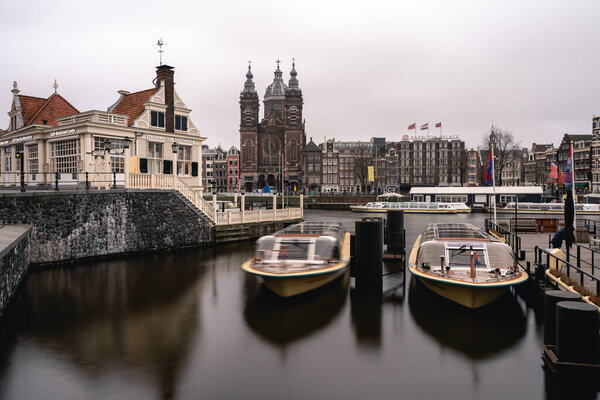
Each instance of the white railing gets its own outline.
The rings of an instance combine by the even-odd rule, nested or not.
[[[136,173],[130,173],[127,187],[133,189],[149,189],[176,190],[217,225],[224,225],[256,222],[283,221],[303,218],[303,208],[297,208],[276,209],[245,211],[215,211],[211,202],[207,201],[203,198],[201,193],[194,190],[181,179],[174,175],[167,175]]]

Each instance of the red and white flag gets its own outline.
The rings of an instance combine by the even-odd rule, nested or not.
[[[440,122],[438,123],[436,123],[435,126],[437,128],[441,128],[442,127],[442,123]]]
[[[428,127],[428,123],[426,123],[420,126],[420,130],[426,130],[430,129]]]
[[[408,126],[408,128],[410,131],[411,129],[414,130],[416,129],[416,123],[414,123]]]
[[[558,171],[557,164],[553,163],[551,163],[551,167],[550,178],[553,180],[557,180],[558,178]]]

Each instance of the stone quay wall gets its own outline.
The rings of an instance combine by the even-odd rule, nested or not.
[[[29,268],[30,260],[30,237],[31,229],[27,229],[24,234],[19,237],[11,244],[4,249],[0,254],[0,314],[12,297]]]
[[[61,262],[76,259],[171,248],[194,246],[215,242],[214,226],[203,214],[183,201],[171,191],[149,190],[117,190],[107,191],[93,191],[0,193],[0,224],[26,224],[34,226],[31,234],[30,263],[35,264]]]

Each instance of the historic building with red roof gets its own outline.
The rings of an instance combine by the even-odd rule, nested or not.
[[[10,122],[7,131],[0,131],[0,183],[11,184],[18,182],[22,163],[27,184],[49,185],[57,180],[64,185],[85,185],[85,172],[93,187],[109,186],[117,179],[120,186],[126,182],[126,172],[168,175],[178,175],[192,188],[202,190],[201,169],[201,149],[204,139],[189,117],[191,112],[174,89],[174,68],[166,65],[156,67],[156,77],[152,88],[132,93],[122,90],[118,91],[119,99],[105,111],[91,110],[82,113],[58,93],[58,84],[54,82],[54,93],[47,98],[22,95],[15,81],[13,85],[13,101],[9,112]],[[21,158],[16,157],[17,153],[23,154]]]

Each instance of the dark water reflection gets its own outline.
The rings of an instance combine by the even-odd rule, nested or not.
[[[508,292],[495,302],[480,309],[469,312],[433,293],[412,276],[408,300],[411,315],[419,327],[442,346],[449,348],[462,354],[472,360],[484,360],[512,347],[523,338],[526,332],[526,320],[524,311],[514,291]]]
[[[583,399],[597,398],[597,389],[586,383],[561,382],[545,375],[540,357],[543,326],[536,291],[525,287],[475,314],[445,301],[415,282],[405,281],[396,264],[386,265],[382,291],[357,291],[349,280],[340,280],[319,291],[287,302],[272,295],[256,278],[242,274],[238,266],[253,253],[253,242],[222,246],[70,266],[30,273],[0,322],[0,398],[18,399],[193,398],[227,399],[246,398],[274,399],[435,398],[484,399],[509,398],[558,399],[571,392]],[[445,221],[445,216],[406,216],[407,243],[411,244],[427,222]],[[307,219],[342,221],[351,230],[358,215],[347,212],[314,212],[307,213]],[[483,225],[483,215],[452,216],[452,221],[461,220]]]

